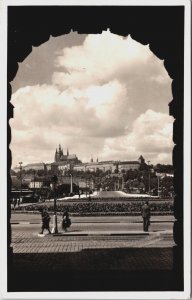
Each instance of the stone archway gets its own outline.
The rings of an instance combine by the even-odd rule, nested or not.
[[[50,35],[55,37],[61,35],[69,33],[71,30],[86,34],[91,33],[100,33],[108,28],[112,33],[124,36],[131,34],[132,38],[144,45],[149,44],[150,49],[159,59],[163,59],[165,68],[172,79],[172,90],[173,98],[169,104],[170,113],[175,119],[174,123],[173,140],[175,144],[173,151],[174,181],[174,187],[176,195],[174,201],[174,214],[176,220],[174,224],[174,239],[177,245],[174,249],[174,265],[182,274],[183,268],[183,110],[184,64],[184,6],[155,7],[103,6],[85,6],[41,7],[31,6],[25,7],[14,7],[12,6],[8,8],[8,84],[7,88],[8,92],[8,120],[13,117],[13,107],[10,102],[11,96],[11,82],[14,78],[17,72],[19,65],[31,52],[33,47],[36,47],[49,40]],[[11,227],[10,223],[11,211],[9,201],[8,202],[8,254],[11,254]],[[11,140],[11,129],[8,123],[8,145],[7,149],[8,153],[8,174],[11,167],[11,153],[9,147]],[[8,175],[8,199],[11,189],[11,179]]]

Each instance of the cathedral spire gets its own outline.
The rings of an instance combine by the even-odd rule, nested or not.
[[[56,148],[54,161],[56,162],[58,157],[58,155],[57,148]]]
[[[67,156],[69,156],[69,151],[67,147]]]

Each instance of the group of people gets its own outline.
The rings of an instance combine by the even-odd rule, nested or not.
[[[51,234],[50,227],[50,222],[51,218],[46,208],[41,210],[42,222],[42,228],[40,234],[44,234],[43,233],[45,229],[48,230],[48,233]],[[67,207],[63,213],[62,217],[62,221],[61,225],[63,230],[66,232],[69,227],[71,226],[71,220],[69,216],[69,211]]]
[[[150,224],[150,207],[148,201],[146,201],[142,207],[141,210],[141,212],[143,220],[143,231],[147,232]],[[46,229],[47,229],[49,234],[51,234],[50,227],[50,221],[51,219],[47,209],[43,209],[41,210],[42,220],[42,229],[40,233],[41,234],[43,234],[45,228]],[[69,216],[69,210],[70,209],[66,208],[63,213],[62,217],[62,221],[61,225],[63,230],[66,232],[67,230],[71,225],[71,220]]]

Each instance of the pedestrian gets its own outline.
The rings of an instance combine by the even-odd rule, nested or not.
[[[45,228],[46,229],[47,229],[50,235],[51,233],[49,225],[51,219],[47,210],[42,210],[42,229],[40,233],[41,234],[43,234]]]
[[[146,233],[148,230],[148,228],[150,224],[150,207],[148,201],[145,201],[145,203],[142,207],[141,211],[143,220],[143,229]]]
[[[15,210],[17,203],[17,199],[15,198],[13,198],[13,206],[14,210]]]
[[[62,223],[62,228],[66,233],[67,229],[68,228],[71,226],[71,219],[69,217],[69,210],[67,207],[64,211],[63,215],[62,218],[63,216]]]

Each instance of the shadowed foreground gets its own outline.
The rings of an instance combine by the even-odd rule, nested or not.
[[[183,286],[182,280],[173,268],[173,248],[129,248],[119,249],[85,249],[79,252],[51,253],[18,253],[13,255],[13,265],[8,277],[8,290],[11,291],[159,291],[177,291],[182,290]]]

